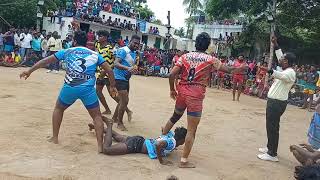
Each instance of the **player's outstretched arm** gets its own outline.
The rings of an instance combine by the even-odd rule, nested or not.
[[[245,73],[243,72],[247,71],[248,67],[248,65],[243,65],[239,67],[230,67],[225,65],[221,65],[220,69],[219,70],[230,74],[235,73]]]
[[[57,61],[58,59],[53,55],[50,56],[45,58],[39,61],[35,64],[28,70],[23,72],[20,74],[20,78],[22,78],[27,79],[31,74],[33,72],[40,68],[45,67],[51,63],[53,63]]]
[[[101,77],[104,77],[106,73],[107,75],[108,73],[108,77],[110,81],[110,88],[111,94],[113,97],[117,96],[117,91],[115,87],[115,79],[113,71],[108,64],[108,62],[107,64],[106,62],[102,64],[101,67],[104,70],[100,73],[104,75]]]
[[[160,164],[165,165],[173,165],[173,163],[167,160],[163,159],[161,152],[162,149],[166,148],[167,144],[166,141],[160,140],[158,140],[156,145],[156,149],[157,157],[160,163]]]
[[[175,101],[177,94],[175,87],[175,80],[181,69],[179,66],[174,66],[169,75],[169,79],[170,93],[170,97],[174,99]]]

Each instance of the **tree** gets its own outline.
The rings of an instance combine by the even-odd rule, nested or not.
[[[137,8],[137,12],[138,11],[140,15],[140,19],[144,19],[147,20],[152,16],[154,16],[154,12],[146,5],[143,7],[141,7],[141,6]]]
[[[286,50],[294,52],[301,59],[314,59],[320,56],[320,51],[314,47],[319,47],[320,43],[316,38],[320,39],[320,2],[315,0],[278,0],[276,17],[277,31],[278,36],[280,36],[279,41]],[[270,14],[270,11],[268,7],[268,0],[207,0],[205,10],[208,16],[212,17],[219,20],[236,16],[243,13],[247,19],[248,24],[245,29],[240,38],[240,42],[238,42],[234,48],[245,48],[247,44],[252,44],[262,39],[267,44],[269,43],[268,38],[270,31],[267,20],[266,15]]]
[[[10,24],[16,27],[31,27],[35,25],[36,21],[36,14],[37,0],[1,0],[1,4],[8,4],[10,3],[12,5],[6,5],[2,7],[0,7],[1,11],[0,12],[0,16],[1,16],[7,20]]]
[[[186,38],[192,39],[194,26],[195,22],[196,21],[194,17],[190,16],[190,17],[185,19],[185,22],[187,25]]]
[[[147,0],[130,0],[130,4],[133,5],[135,5],[139,7],[142,5],[140,4],[146,4],[147,2]]]
[[[203,8],[203,6],[201,2],[201,0],[183,0],[183,5],[186,6],[187,6],[185,10],[186,10],[186,11],[190,16],[195,15],[198,10]]]
[[[152,22],[152,23],[160,25],[163,25],[162,21],[160,19],[156,19],[156,20]]]
[[[37,16],[36,18],[38,0],[1,0],[0,7],[1,11],[0,12],[0,16],[4,17],[9,23],[16,27],[34,27],[36,24]],[[51,10],[56,10],[60,7],[64,7],[66,2],[66,0],[45,0],[45,3],[41,10],[45,16],[48,9]],[[1,6],[1,4],[9,4],[11,5]]]
[[[175,30],[174,34],[182,38],[183,37],[185,36],[185,31],[183,27],[179,27],[181,28]]]
[[[193,17],[192,16],[192,15],[196,15],[199,10],[203,8],[203,6],[201,2],[201,0],[183,0],[183,5],[186,6],[186,12],[190,15],[189,18]],[[187,37],[189,37],[189,33],[191,24],[192,23],[187,24]]]

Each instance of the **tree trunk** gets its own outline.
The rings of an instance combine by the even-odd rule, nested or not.
[[[187,24],[187,27],[186,38],[190,38],[189,37],[188,34],[189,36],[190,23],[189,21]],[[190,13],[189,19],[190,19],[192,14]]]

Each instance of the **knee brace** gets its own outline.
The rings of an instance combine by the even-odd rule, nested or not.
[[[179,120],[180,120],[180,119],[183,115],[184,114],[179,114],[175,112],[174,112],[171,118],[170,117],[170,121],[174,124]]]

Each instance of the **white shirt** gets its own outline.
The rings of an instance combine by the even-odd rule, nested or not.
[[[284,101],[288,100],[288,95],[296,79],[296,75],[295,71],[291,68],[288,68],[282,71],[282,72],[274,70],[272,77],[275,79],[274,82],[269,90],[268,94],[268,98],[273,99]]]
[[[0,44],[2,47],[3,43],[3,38],[4,34],[2,33],[0,33]]]
[[[20,47],[21,46],[20,37],[16,32],[14,35],[14,43],[15,45]]]
[[[43,39],[41,43],[41,47],[43,51],[48,51],[48,43],[47,39]]]
[[[21,42],[21,47],[24,48],[31,48],[31,44],[30,43],[32,40],[32,35],[28,33],[26,36],[23,32],[20,36],[20,39],[24,38],[23,39]]]
[[[50,37],[47,43],[48,46],[50,51],[58,51],[56,47],[56,39],[54,37]],[[50,47],[51,46],[53,47]]]
[[[296,75],[295,71],[291,68],[288,68],[284,70],[283,71],[281,67],[281,70],[274,70],[274,72],[271,76],[275,79],[274,82],[269,90],[268,94],[268,98],[275,99],[279,100],[284,101],[288,100],[288,95],[293,85],[296,80]],[[278,61],[282,58],[283,54],[281,49],[279,49],[275,51],[276,56],[278,60]]]

